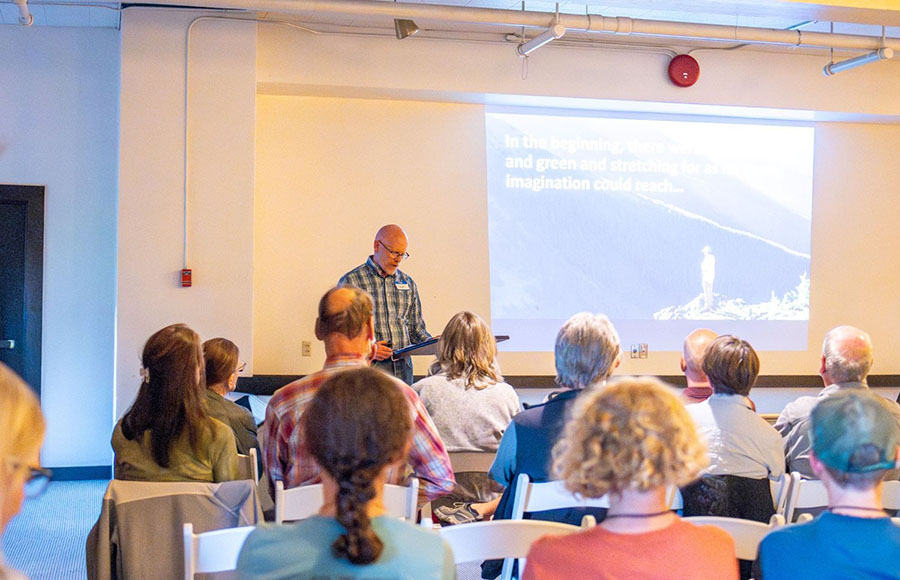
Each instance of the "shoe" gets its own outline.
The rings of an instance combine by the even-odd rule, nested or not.
[[[483,516],[475,511],[469,503],[459,502],[455,502],[453,507],[446,506],[442,506],[435,509],[434,513],[438,519],[445,524],[452,525],[470,523],[483,520]]]

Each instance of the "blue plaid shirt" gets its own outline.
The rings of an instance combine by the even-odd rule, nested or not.
[[[364,290],[372,296],[374,303],[375,341],[387,341],[394,351],[428,339],[432,337],[426,329],[422,314],[421,304],[416,284],[409,276],[398,269],[393,275],[385,275],[379,266],[374,262],[373,257],[369,256],[366,262],[341,277],[338,284],[347,284]]]

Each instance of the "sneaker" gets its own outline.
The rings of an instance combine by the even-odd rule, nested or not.
[[[452,525],[470,523],[483,520],[483,516],[474,510],[469,503],[455,502],[453,507],[447,506],[442,506],[435,509],[434,513],[439,520],[448,525]]]

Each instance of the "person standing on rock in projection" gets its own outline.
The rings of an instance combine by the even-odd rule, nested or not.
[[[701,274],[704,303],[704,310],[709,310],[712,308],[713,296],[713,287],[715,278],[716,258],[711,252],[711,249],[709,245],[703,247],[702,252],[704,256],[701,265]]]

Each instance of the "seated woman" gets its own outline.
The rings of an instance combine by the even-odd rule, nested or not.
[[[260,526],[248,536],[238,559],[238,571],[241,578],[292,579],[328,578],[398,578],[421,579],[456,578],[456,569],[450,549],[437,534],[387,515],[382,501],[387,470],[396,462],[405,461],[412,438],[412,411],[406,399],[390,377],[369,367],[336,373],[322,385],[303,414],[302,426],[306,448],[321,468],[324,503],[318,515],[294,524]]]
[[[237,469],[237,449],[234,436],[230,428],[207,414],[203,400],[205,383],[200,339],[196,332],[181,323],[164,328],[152,335],[144,346],[141,373],[143,380],[135,401],[116,426],[112,438],[116,479],[148,481],[186,481],[219,482],[235,479]]]
[[[708,447],[709,466],[701,479],[683,490],[685,515],[713,515],[750,519],[767,523],[775,511],[771,494],[769,480],[779,478],[785,471],[785,457],[782,438],[772,426],[752,409],[748,396],[759,374],[760,364],[757,354],[749,343],[735,336],[723,335],[712,341],[704,351],[702,367],[713,389],[713,394],[706,401],[688,406],[688,412],[693,419],[699,434]],[[751,572],[746,566],[743,575],[747,575]]]
[[[0,465],[0,533],[5,530],[10,521],[21,510],[23,498],[39,496],[49,482],[50,471],[39,468],[39,454],[45,431],[45,422],[37,399],[29,387],[10,369],[0,362],[0,433],[4,433],[0,441],[0,454],[2,458]],[[7,567],[0,553],[0,578],[11,580],[25,579],[23,575]]]
[[[248,455],[251,448],[259,449],[257,437],[257,426],[253,417],[249,410],[225,398],[227,394],[234,391],[236,387],[238,374],[243,370],[245,364],[239,358],[239,349],[233,342],[224,338],[214,338],[203,342],[203,353],[205,364],[206,390],[205,395],[208,413],[212,417],[228,425],[235,435],[238,453]]]
[[[675,395],[655,378],[627,378],[583,394],[561,440],[554,448],[554,472],[572,492],[594,498],[609,494],[610,506],[605,520],[595,528],[580,533],[537,540],[529,552],[523,579],[615,578],[683,578],[719,580],[737,578],[734,542],[725,532],[709,526],[695,526],[680,519],[667,505],[667,488],[692,480],[706,464],[706,457],[691,420]]]
[[[495,340],[488,325],[476,314],[464,311],[457,314],[449,321],[439,339],[436,360],[431,369],[432,374],[413,385],[433,420],[448,452],[471,451],[495,452],[505,430],[513,417],[520,409],[520,402],[513,388],[503,381],[496,359],[497,349]],[[486,473],[457,473],[457,487],[452,494],[436,502],[434,513],[440,519],[448,523],[461,523],[478,520],[493,513],[496,502],[469,504],[465,502],[489,502],[497,496]]]

